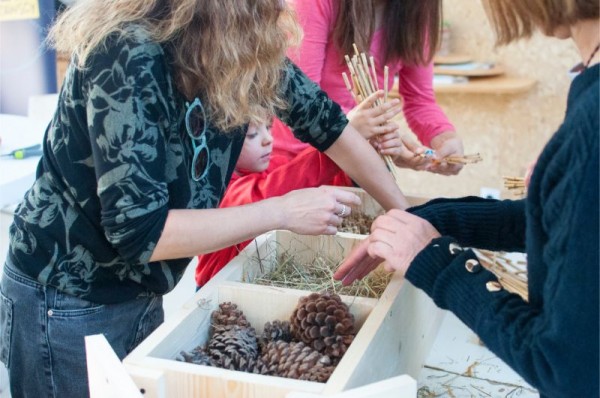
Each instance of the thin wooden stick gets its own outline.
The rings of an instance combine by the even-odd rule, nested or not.
[[[498,280],[507,291],[520,295],[524,300],[528,301],[528,287],[527,270],[519,267],[515,267],[508,258],[504,257],[501,253],[486,251],[488,250],[475,250],[479,261],[482,265],[496,276]]]
[[[479,153],[475,154],[460,156],[448,156],[442,159],[445,161],[450,164],[472,164],[477,163],[483,160]]]
[[[348,90],[351,94],[356,103],[357,99],[354,91],[347,75],[346,72],[344,72],[342,73],[343,79]]]
[[[512,194],[517,197],[524,197],[527,192],[527,188],[525,185],[525,179],[522,177],[503,177],[504,181],[504,185],[506,189],[511,190]]]
[[[389,92],[388,87],[389,73],[389,69],[387,65],[384,68],[384,103],[387,103],[388,101],[388,94]]]
[[[372,55],[370,58],[370,62],[371,70],[375,83],[375,87],[378,92],[379,90],[379,85],[377,77],[376,69],[375,68],[374,58]]]

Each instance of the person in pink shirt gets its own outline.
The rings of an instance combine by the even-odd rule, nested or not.
[[[389,87],[393,86],[394,75],[399,76],[399,93],[403,101],[403,112],[409,126],[419,140],[420,144],[407,135],[403,135],[404,148],[399,154],[396,147],[391,153],[386,147],[379,148],[381,153],[392,155],[397,166],[449,175],[456,174],[461,170],[461,165],[448,164],[439,160],[450,155],[463,155],[462,141],[455,131],[454,127],[436,102],[432,86],[433,74],[432,59],[438,44],[441,21],[441,0],[405,0],[401,1],[383,0],[290,0],[294,7],[299,21],[304,31],[304,38],[300,47],[291,49],[288,55],[299,67],[348,113],[355,107],[355,103],[342,78],[342,72],[347,72],[344,54],[354,55],[353,42],[362,51],[366,52],[374,57],[380,87],[383,87],[384,65],[389,67]],[[275,140],[274,152],[292,158],[307,146],[295,138],[283,124],[276,122],[273,128]],[[435,151],[434,157],[414,156],[425,152],[427,146]]]

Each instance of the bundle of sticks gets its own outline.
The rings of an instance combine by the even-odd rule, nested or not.
[[[347,88],[358,105],[360,103],[372,94],[380,90],[380,86],[378,82],[374,59],[371,55],[368,59],[366,53],[359,53],[357,46],[353,45],[355,53],[351,59],[349,55],[345,55],[345,59],[350,73],[350,78],[346,72],[341,73]],[[373,106],[378,106],[388,101],[389,86],[389,69],[387,65],[384,68],[384,85],[383,83],[384,96],[383,103],[379,98]],[[393,161],[389,155],[381,155],[397,184],[401,183]]]
[[[525,196],[526,192],[525,179],[522,177],[508,177],[504,176],[504,184],[505,188],[512,191],[513,195],[522,197]]]
[[[504,252],[493,252],[485,250],[475,250],[480,263],[497,277],[502,286],[508,291],[520,295],[526,301],[528,301],[528,288],[527,269],[525,261],[513,261]]]
[[[350,77],[346,72],[341,73],[346,86],[357,104],[361,102],[376,91],[380,90],[380,86],[377,79],[377,75],[373,56],[368,57],[364,52],[360,53],[355,43],[353,46],[355,53],[352,57],[345,55],[345,59],[350,73]],[[482,159],[478,153],[476,154],[461,156],[449,156],[442,159],[446,162],[452,164],[471,164],[480,162]],[[389,89],[389,69],[387,65],[384,68],[384,80],[383,84],[384,96],[383,101],[377,100],[374,106],[378,106],[388,101]],[[397,183],[399,183],[399,177],[392,159],[388,156],[383,156],[384,161],[394,176]],[[434,151],[429,151],[424,154],[415,155],[423,157],[428,156],[433,156]]]
[[[483,160],[479,153],[474,154],[461,156],[456,156],[452,155],[444,158],[442,160],[450,164],[472,164],[477,163]],[[433,153],[427,152],[423,154],[414,155],[417,156],[424,157],[433,156]]]

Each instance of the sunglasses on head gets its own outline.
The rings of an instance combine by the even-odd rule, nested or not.
[[[194,152],[192,161],[191,174],[193,180],[198,181],[206,176],[208,169],[209,156],[210,152],[206,142],[206,116],[204,108],[200,100],[197,97],[191,104],[187,104],[187,109],[185,117],[185,121],[186,131],[191,140]]]

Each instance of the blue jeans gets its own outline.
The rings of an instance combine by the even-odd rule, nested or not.
[[[0,285],[0,359],[8,369],[12,398],[37,397],[77,398],[89,396],[84,336],[103,333],[121,360],[127,355],[163,321],[162,297],[150,297],[113,305],[101,305],[64,294],[54,288],[43,285],[22,273],[7,262]]]

